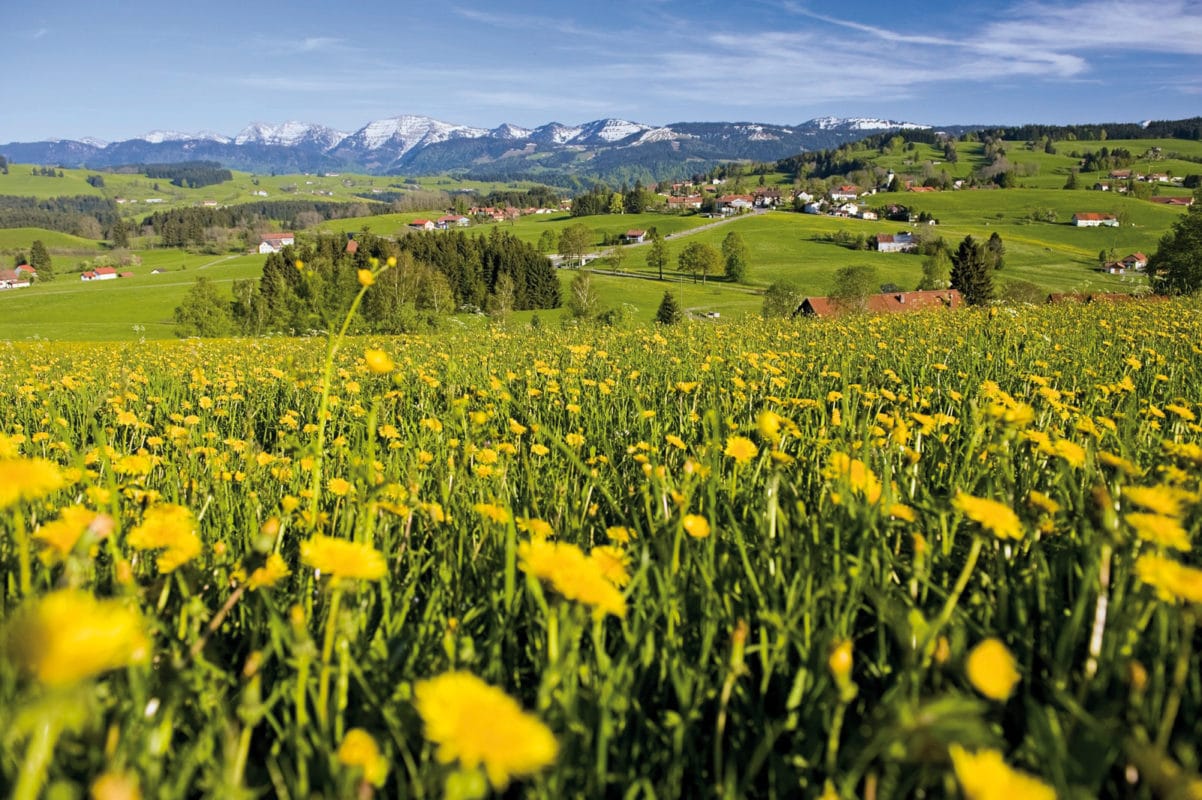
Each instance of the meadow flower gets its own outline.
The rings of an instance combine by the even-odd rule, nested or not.
[[[22,665],[42,683],[49,686],[67,686],[105,672],[145,660],[149,654],[149,642],[141,615],[136,609],[119,600],[99,600],[86,592],[75,590],[61,590],[45,596],[23,611],[14,631],[15,654]]]
[[[956,496],[952,501],[953,506],[971,520],[1000,539],[1021,539],[1024,534],[1022,523],[1010,507],[997,501],[972,496],[958,491]]]
[[[364,780],[378,787],[384,785],[389,769],[389,761],[381,754],[375,739],[363,728],[353,728],[347,731],[337,751],[338,762],[345,766],[362,769]]]
[[[1189,537],[1183,527],[1172,517],[1149,513],[1135,512],[1126,514],[1124,518],[1135,531],[1140,538],[1162,546],[1182,551],[1188,551],[1190,547]]]
[[[682,520],[682,525],[687,534],[694,538],[705,538],[709,536],[711,532],[711,528],[707,518],[701,515],[693,514],[686,514]]]
[[[357,277],[359,284],[363,287],[369,287],[375,283],[375,275],[369,269],[357,269]]]
[[[1183,502],[1188,499],[1187,494],[1175,488],[1163,486],[1147,487],[1130,486],[1123,489],[1123,497],[1134,505],[1152,513],[1172,517],[1179,517],[1182,513]]]
[[[288,566],[283,557],[276,553],[272,553],[267,559],[264,565],[254,570],[247,580],[247,586],[251,591],[273,586],[281,580],[291,574]]]
[[[871,504],[875,504],[879,501],[882,491],[881,483],[875,474],[864,462],[852,458],[845,453],[837,452],[832,454],[824,471],[825,477],[829,480],[845,480],[853,493],[861,497]]]
[[[550,524],[544,520],[536,518],[517,518],[516,523],[519,530],[528,533],[533,537],[538,538],[547,538],[554,535],[554,529]]]
[[[94,800],[141,800],[142,796],[136,776],[130,774],[111,772],[104,773],[94,780],[90,787],[90,797]]]
[[[536,539],[519,544],[518,552],[521,568],[530,575],[549,582],[555,590],[569,600],[574,600],[592,607],[594,616],[609,614],[624,618],[626,611],[626,600],[603,571],[601,562],[591,560],[577,546],[567,543]]]
[[[534,716],[522,710],[519,704],[501,690],[487,684],[471,673],[458,670],[419,682],[415,688],[415,706],[424,723],[426,738],[437,746],[436,757],[443,764],[457,761],[464,769],[473,770],[482,767],[494,789],[503,791],[512,779],[534,774],[555,762],[558,749],[557,743],[549,728]]]
[[[39,458],[8,458],[0,460],[0,512],[21,502],[39,499],[57,490],[65,484],[65,479],[59,467],[52,462]]]
[[[975,646],[969,654],[966,661],[966,672],[971,683],[980,693],[993,700],[1004,701],[1009,698],[1020,679],[1014,657],[1001,641],[992,637],[984,640]]]
[[[473,508],[479,515],[492,522],[499,524],[506,524],[511,520],[511,516],[508,510],[503,507],[496,504],[482,502],[474,504]]]
[[[111,532],[113,524],[112,519],[80,505],[72,505],[61,510],[58,519],[40,526],[34,536],[47,546],[46,554],[52,560],[60,560],[71,554],[82,537],[90,530],[99,537]]]
[[[606,535],[610,540],[619,544],[627,544],[631,539],[635,538],[635,532],[628,528],[623,526],[609,526],[606,530]]]
[[[1143,582],[1154,588],[1161,599],[1170,602],[1183,601],[1193,603],[1202,604],[1202,570],[1186,566],[1167,558],[1158,555],[1146,554],[1139,557],[1135,567],[1137,577]]]
[[[330,493],[338,497],[343,497],[352,491],[353,487],[350,482],[340,477],[333,477],[327,483],[327,488]]]
[[[957,780],[960,784],[966,800],[1055,800],[1056,795],[1053,789],[1031,775],[1006,765],[1000,752],[993,750],[983,750],[973,753],[957,745],[952,745],[949,750]]]
[[[740,436],[732,436],[727,439],[724,451],[725,455],[733,459],[739,464],[747,464],[758,455],[758,448],[750,439]]]
[[[627,569],[629,558],[625,552],[619,548],[611,545],[602,545],[593,548],[589,554],[589,558],[598,568],[603,576],[613,584],[620,588],[628,584],[630,579]]]
[[[184,506],[173,504],[161,504],[150,508],[144,513],[142,523],[128,533],[127,543],[138,550],[161,550],[157,558],[157,565],[160,573],[169,573],[199,555],[201,551],[201,542],[197,532],[197,524],[192,512]]]
[[[387,564],[383,554],[368,545],[321,535],[317,535],[301,544],[301,559],[303,563],[331,576],[336,579],[380,580],[387,574]]]
[[[828,669],[838,685],[841,689],[849,685],[853,664],[853,643],[851,639],[843,639],[837,643],[830,653],[827,663]]]
[[[383,350],[370,348],[365,350],[364,356],[367,368],[373,373],[378,374],[384,374],[392,372],[395,368],[395,364],[388,354]]]

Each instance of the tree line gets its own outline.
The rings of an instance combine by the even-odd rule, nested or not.
[[[217,162],[205,161],[155,164],[143,165],[144,174],[150,179],[165,179],[177,187],[196,188],[219,184],[232,180],[232,172]]]
[[[91,196],[65,196],[41,199],[28,197],[0,195],[0,228],[35,227],[92,238],[99,238],[101,229],[111,227],[119,217],[118,208],[112,200]]]
[[[556,308],[561,302],[558,278],[549,260],[511,234],[495,228],[486,236],[457,232],[413,234],[393,240],[366,234],[357,238],[357,251],[347,252],[347,237],[325,234],[267,257],[260,280],[235,281],[232,301],[224,300],[208,280],[199,279],[175,314],[180,336],[255,335],[329,330],[343,319],[359,289],[357,270],[371,268],[373,263],[390,262],[396,266],[383,272],[366,295],[354,323],[356,331],[390,334],[411,332],[438,326],[440,317],[461,309],[479,310],[502,315],[514,310]]]
[[[213,228],[243,228],[253,226],[257,221],[270,220],[288,227],[299,228],[327,220],[366,216],[374,211],[367,203],[349,203],[301,200],[278,200],[248,203],[220,208],[200,207],[180,208],[155,212],[144,219],[141,225],[150,227],[160,238],[164,247],[200,246],[206,242],[206,230]]]

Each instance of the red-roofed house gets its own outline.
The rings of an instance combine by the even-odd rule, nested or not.
[[[725,213],[731,213],[750,209],[754,207],[754,198],[749,195],[739,195],[730,194],[721,196],[716,199],[716,207]]]
[[[116,280],[119,276],[118,271],[112,267],[99,267],[94,270],[88,271],[81,274],[81,280],[85,281],[104,280]]]
[[[448,229],[454,227],[465,227],[469,225],[471,221],[468,217],[456,214],[441,216],[435,223],[437,228],[442,229]]]
[[[638,229],[632,229],[627,231],[623,235],[623,239],[629,244],[638,243],[642,243],[645,241],[646,231]]]
[[[857,185],[842,185],[836,189],[831,190],[828,195],[831,200],[836,202],[856,200],[859,194],[862,190]]]
[[[897,234],[878,234],[876,237],[878,252],[912,252],[918,247],[912,234],[906,232],[902,232]]]
[[[28,288],[31,284],[30,276],[17,270],[0,269],[0,290],[23,288]]]
[[[1146,268],[1148,263],[1148,257],[1141,252],[1136,252],[1122,259],[1120,263],[1128,269],[1133,269],[1138,271]]]
[[[956,289],[873,294],[866,298],[863,310],[869,313],[898,313],[931,309],[959,309],[963,304],[962,298]],[[834,317],[849,310],[828,297],[807,297],[795,311],[794,316]]]
[[[1194,197],[1172,196],[1155,196],[1148,199],[1154,203],[1171,206],[1189,207],[1193,205],[1194,201]]]
[[[37,270],[29,264],[21,264],[16,266],[14,271],[19,275],[23,275],[26,279],[36,279],[37,275]]]
[[[257,251],[261,254],[279,253],[286,246],[295,244],[295,235],[290,232],[280,233],[264,234],[261,238],[260,244]]]
[[[1111,214],[1107,214],[1091,212],[1075,213],[1071,219],[1075,227],[1097,227],[1101,226],[1118,227],[1119,223],[1116,217]]]
[[[435,230],[436,226],[434,222],[426,219],[415,219],[408,224],[408,227],[413,230],[421,230],[430,231]]]

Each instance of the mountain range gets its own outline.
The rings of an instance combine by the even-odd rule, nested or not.
[[[603,119],[572,126],[553,122],[532,129],[506,124],[490,129],[449,123],[422,116],[404,115],[371,122],[350,133],[315,124],[291,121],[280,124],[253,123],[235,135],[154,131],[125,141],[105,142],[94,139],[12,142],[0,146],[0,151],[10,162],[101,169],[132,164],[211,160],[233,169],[277,173],[347,171],[385,175],[421,175],[452,172],[479,179],[552,178],[659,179],[702,172],[718,163],[740,160],[772,161],[805,151],[830,148],[871,134],[894,130],[930,130],[932,126],[881,119],[821,117],[795,125],[713,122],[676,123],[658,127],[619,119]],[[942,130],[955,134],[972,128],[961,126]]]

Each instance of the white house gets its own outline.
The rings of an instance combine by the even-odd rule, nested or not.
[[[830,191],[829,196],[832,201],[838,202],[849,201],[857,199],[861,191],[860,187],[853,185],[843,185]]]
[[[432,221],[425,219],[416,219],[408,224],[408,228],[415,230],[431,231],[436,229],[436,224]]]
[[[1102,226],[1115,227],[1119,226],[1118,218],[1111,214],[1107,214],[1091,212],[1075,213],[1072,218],[1073,225],[1077,227],[1098,227]]]
[[[86,271],[81,274],[81,281],[114,280],[119,277],[118,271],[112,267],[99,267],[94,270]]]
[[[877,234],[877,252],[910,252],[916,249],[916,245],[913,235],[907,232],[902,232],[895,234]]]
[[[266,234],[262,236],[258,251],[261,254],[279,253],[286,246],[295,244],[295,237],[293,233],[287,232],[276,234]]]
[[[22,272],[19,267],[17,270],[0,269],[0,290],[11,289],[26,288],[31,285],[29,274]]]

